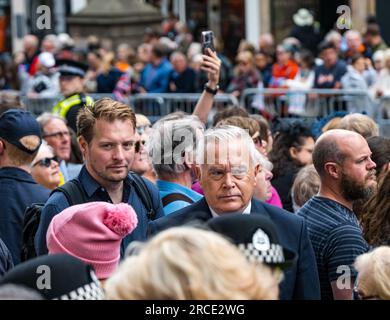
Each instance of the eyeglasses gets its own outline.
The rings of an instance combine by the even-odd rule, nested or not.
[[[135,151],[136,153],[140,152],[141,147],[142,146],[140,145],[145,146],[146,142],[145,140],[138,140],[135,144]]]
[[[241,65],[247,65],[250,63],[247,61],[238,61],[238,64]]]
[[[58,131],[60,132],[56,132],[49,134],[47,134],[43,135],[43,138],[48,138],[52,137],[59,138],[69,137],[70,135],[69,131]]]
[[[209,175],[213,180],[218,181],[220,180],[229,172],[231,172],[232,176],[237,179],[243,179],[246,175],[248,171],[248,170],[247,166],[243,165],[232,167],[231,166],[230,171],[228,171],[223,168],[210,168],[208,171]]]
[[[59,161],[57,157],[55,156],[51,158],[47,157],[42,159],[31,165],[31,167],[33,167],[37,165],[39,165],[43,167],[49,167],[51,166],[51,162],[54,161],[58,163],[59,163]]]

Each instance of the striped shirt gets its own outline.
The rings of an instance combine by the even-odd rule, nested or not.
[[[333,295],[331,286],[331,282],[335,281],[340,277],[341,283],[345,284],[344,278],[350,271],[351,279],[351,288],[356,277],[356,270],[352,267],[357,256],[368,251],[369,247],[363,237],[362,232],[355,214],[350,210],[344,206],[330,199],[322,197],[316,196],[308,201],[298,212],[306,221],[310,239],[315,253],[320,281],[321,291],[321,299],[326,300],[333,299]]]

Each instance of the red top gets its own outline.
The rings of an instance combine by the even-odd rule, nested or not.
[[[294,79],[298,73],[299,69],[298,65],[292,60],[288,60],[287,64],[283,65],[276,63],[273,65],[272,70],[272,76],[276,78]]]

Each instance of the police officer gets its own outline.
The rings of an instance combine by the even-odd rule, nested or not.
[[[93,103],[93,99],[84,93],[84,81],[85,74],[88,68],[86,64],[71,60],[58,60],[57,63],[58,71],[60,74],[60,90],[65,99],[59,102],[53,109],[53,113],[65,118],[69,127],[76,133],[76,121],[78,112],[83,106],[87,104],[89,105]]]

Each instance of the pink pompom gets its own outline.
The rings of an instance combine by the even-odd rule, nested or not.
[[[126,204],[117,204],[113,209],[108,211],[103,221],[104,225],[105,225],[111,230],[122,237],[124,237],[135,229],[138,223],[137,216],[132,207]]]

